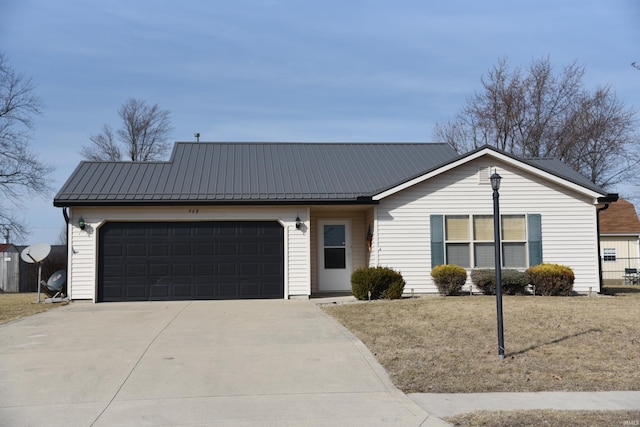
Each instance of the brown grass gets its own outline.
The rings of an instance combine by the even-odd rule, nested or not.
[[[622,426],[626,425],[633,426],[640,425],[640,411],[567,411],[545,410],[537,410],[535,411],[479,411],[448,418],[445,419],[455,426],[468,427],[526,427],[549,426],[584,426],[599,427]]]
[[[0,324],[4,324],[16,319],[28,316],[67,304],[67,302],[57,303],[38,303],[37,293],[0,293]],[[41,293],[41,302],[48,296]]]
[[[505,296],[503,301],[506,359],[498,358],[496,300],[491,296],[432,297],[331,306],[324,308],[363,341],[389,373],[396,386],[405,392],[462,392],[581,391],[640,390],[640,327],[640,287],[607,288],[617,296],[571,297]]]

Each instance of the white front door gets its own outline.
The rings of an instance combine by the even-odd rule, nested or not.
[[[350,220],[320,220],[318,228],[318,289],[320,292],[343,291],[351,291],[350,279],[352,271],[351,251],[350,224]]]

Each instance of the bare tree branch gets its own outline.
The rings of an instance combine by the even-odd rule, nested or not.
[[[150,106],[143,100],[129,98],[118,110],[118,114],[121,120],[121,127],[114,133],[111,127],[105,124],[101,132],[90,136],[91,145],[82,147],[80,153],[85,159],[103,161],[116,161],[121,160],[126,156],[129,161],[147,161],[158,160],[164,157],[170,149],[170,145],[168,141],[172,128],[170,124],[170,111],[161,109],[157,104]]]
[[[501,59],[481,80],[482,90],[471,97],[454,120],[434,126],[434,134],[437,139],[450,144],[459,151],[464,151],[488,144],[521,157],[554,157],[562,160],[600,186],[609,187],[629,178],[631,171],[635,170],[639,138],[635,131],[637,121],[635,111],[625,107],[609,87],[601,87],[592,92],[586,90],[582,82],[585,71],[584,67],[574,62],[555,72],[548,57],[533,61],[526,71],[509,68],[505,59]]]
[[[27,197],[44,195],[53,190],[49,185],[49,176],[53,168],[41,162],[29,147],[29,137],[34,125],[33,120],[34,116],[41,114],[42,104],[40,100],[35,94],[35,87],[31,80],[16,72],[8,63],[4,55],[0,51],[0,201],[0,223],[7,225],[11,228],[16,238],[24,238],[29,234],[27,226],[21,219],[22,201]]]

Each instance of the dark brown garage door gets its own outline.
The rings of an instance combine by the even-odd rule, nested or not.
[[[108,222],[99,229],[98,301],[111,301],[181,300],[222,299],[284,298],[284,266],[283,227],[277,222],[235,222]]]

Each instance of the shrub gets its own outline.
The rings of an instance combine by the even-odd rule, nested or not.
[[[529,283],[529,277],[527,273],[516,270],[510,269],[502,269],[502,287],[504,292],[511,295],[526,294],[526,288]]]
[[[482,292],[486,295],[491,295],[495,294],[496,290],[495,285],[495,269],[476,269],[471,271],[470,277],[474,285]]]
[[[365,300],[369,298],[369,292],[371,292],[371,299],[387,298],[390,299],[397,299],[401,298],[404,290],[405,282],[401,274],[390,268],[384,267],[367,267],[365,268],[360,268],[354,271],[351,276],[352,292],[355,297],[360,300]]]
[[[461,290],[467,279],[467,273],[465,269],[460,266],[453,264],[443,264],[435,267],[431,270],[431,275],[435,282],[440,293],[445,296],[457,293]]]
[[[529,277],[527,273],[511,269],[502,269],[502,273],[501,276],[503,293],[514,295],[526,293],[525,289],[529,282]],[[470,276],[475,286],[487,295],[495,295],[496,291],[496,284],[495,269],[477,269],[472,271]]]
[[[575,277],[571,268],[567,266],[556,264],[544,264],[544,263],[529,268],[526,272],[529,276],[530,282],[535,288],[535,292],[541,295],[552,296],[567,296],[572,294]]]

